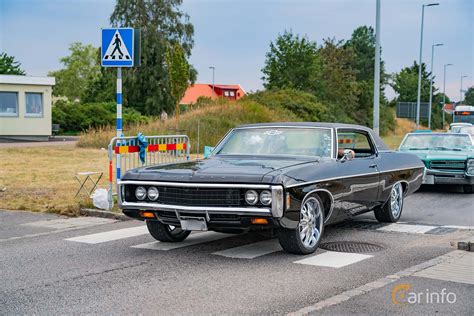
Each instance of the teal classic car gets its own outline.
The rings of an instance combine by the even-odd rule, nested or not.
[[[426,132],[422,133],[408,133],[403,140],[398,151],[409,152],[415,154],[422,160],[425,166],[423,180],[423,184],[427,184],[431,185],[438,184],[443,184],[462,185],[465,193],[472,193],[474,189],[474,149],[471,136],[469,134],[447,133],[437,133]]]

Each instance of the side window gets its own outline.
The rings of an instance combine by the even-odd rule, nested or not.
[[[339,155],[346,149],[353,150],[355,154],[355,158],[361,158],[368,157],[375,154],[375,150],[368,134],[362,131],[348,131],[338,131],[338,143]]]

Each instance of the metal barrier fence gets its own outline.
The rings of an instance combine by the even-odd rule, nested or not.
[[[397,118],[407,118],[415,120],[416,118],[416,107],[417,103],[415,102],[398,102],[396,106],[396,114]],[[421,102],[420,105],[420,118],[423,119],[427,119],[428,117],[429,103],[425,102]]]
[[[112,204],[114,181],[113,171],[116,170],[116,181],[120,180],[122,174],[128,170],[140,167],[152,165],[188,161],[190,158],[190,141],[188,135],[164,135],[160,136],[144,136],[148,144],[145,150],[145,158],[143,163],[140,158],[140,151],[141,147],[137,137],[116,137],[112,138],[108,146],[109,170],[109,190],[108,194],[109,208],[111,208]]]

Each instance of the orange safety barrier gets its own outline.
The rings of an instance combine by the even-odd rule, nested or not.
[[[178,143],[176,144],[152,144],[148,145],[146,151],[149,152],[170,151],[177,150],[185,150],[188,144],[184,143]],[[140,147],[138,146],[115,146],[114,150],[116,154],[135,153],[140,151]]]

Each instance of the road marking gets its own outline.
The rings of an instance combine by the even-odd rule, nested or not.
[[[325,308],[339,304],[350,299],[370,292],[374,290],[377,290],[390,284],[399,281],[401,278],[410,276],[419,271],[446,261],[451,261],[463,256],[463,251],[454,251],[435,258],[398,272],[398,273],[390,275],[372,282],[370,282],[357,288],[346,291],[312,305],[303,308],[297,311],[287,314],[291,316],[300,316],[312,314],[318,314],[316,312]]]
[[[238,247],[228,249],[216,252],[212,254],[231,258],[248,259],[253,259],[257,257],[269,254],[275,252],[283,250],[280,245],[276,239],[272,239],[263,241],[250,244]]]
[[[185,240],[181,242],[162,242],[156,241],[138,245],[132,246],[130,247],[134,248],[154,250],[165,251],[189,246],[213,241],[218,240],[224,238],[230,237],[232,235],[222,233],[210,232],[205,232],[201,233],[196,233],[192,234]]]
[[[394,223],[377,229],[375,230],[381,231],[398,232],[423,234],[438,227],[438,226],[419,225],[415,225],[403,224]]]
[[[471,284],[474,285],[474,276],[473,272],[474,260],[474,253],[470,252],[464,252],[462,257],[457,258],[452,260],[443,262],[436,265],[420,271],[413,275],[416,276],[440,280]]]
[[[372,257],[374,256],[369,255],[353,253],[337,252],[328,251],[321,254],[316,255],[294,262],[294,263],[310,265],[327,267],[340,268]]]
[[[78,242],[82,243],[95,244],[117,240],[132,237],[148,234],[148,230],[146,226],[139,226],[135,227],[128,228],[115,230],[106,232],[87,235],[81,236],[65,239],[65,240],[69,241]]]
[[[118,220],[104,218],[90,217],[80,217],[76,218],[65,218],[49,220],[45,220],[26,223],[21,224],[21,226],[28,226],[45,228],[56,229],[66,229],[79,227],[83,228],[84,227],[93,226],[112,223],[116,222]]]

